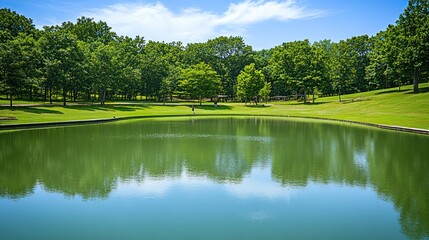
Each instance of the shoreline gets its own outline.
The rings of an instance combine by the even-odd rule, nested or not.
[[[423,129],[388,125],[363,122],[348,120],[334,119],[330,118],[314,117],[299,116],[283,115],[272,115],[262,114],[258,115],[246,114],[230,114],[206,115],[178,114],[176,115],[161,115],[139,116],[122,117],[114,118],[99,119],[77,120],[54,122],[29,123],[19,124],[12,124],[0,125],[0,131],[7,130],[16,130],[36,128],[46,128],[60,126],[69,126],[86,125],[93,124],[106,123],[125,120],[138,119],[157,118],[180,117],[220,117],[224,116],[237,117],[274,117],[287,118],[308,119],[338,122],[348,123],[388,130],[393,131],[397,131],[425,135],[429,135],[429,130]]]

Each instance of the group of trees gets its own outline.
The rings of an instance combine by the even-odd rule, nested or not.
[[[288,42],[268,50],[254,51],[251,46],[245,44],[241,37],[219,37],[203,43],[191,43],[184,46],[180,41],[171,43],[148,41],[138,36],[134,38],[119,36],[104,22],[96,22],[92,19],[84,17],[79,18],[76,23],[65,22],[59,26],[48,26],[40,30],[35,28],[31,20],[8,9],[0,9],[0,91],[10,99],[10,106],[14,98],[31,99],[37,98],[52,102],[53,98],[61,98],[65,105],[67,101],[100,101],[103,105],[106,100],[122,99],[131,100],[140,96],[159,101],[172,100],[173,96],[184,99],[193,99],[214,98],[219,94],[246,102],[267,99],[271,96],[292,96],[301,97],[306,103],[308,94],[316,95],[338,95],[341,102],[341,94],[372,90],[414,83],[414,92],[418,92],[419,81],[427,80],[429,70],[429,0],[410,0],[408,6],[395,25],[391,25],[385,30],[372,37],[366,35],[354,37],[337,43],[327,40],[312,43],[308,40]]]

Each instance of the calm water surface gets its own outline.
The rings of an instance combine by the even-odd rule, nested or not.
[[[257,118],[184,119],[143,120],[97,125],[4,132],[0,132],[0,239],[262,239],[428,239],[429,232],[429,137],[330,123]]]

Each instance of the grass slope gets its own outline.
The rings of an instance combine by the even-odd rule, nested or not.
[[[216,109],[211,103],[207,103],[202,106],[196,105],[196,115],[265,115],[315,117],[355,121],[427,129],[429,129],[429,83],[420,84],[421,93],[415,95],[411,92],[412,86],[405,86],[399,93],[397,88],[373,91],[342,96],[343,102],[338,102],[338,96],[317,99],[315,104],[304,104],[300,102],[273,102],[266,106],[246,106],[241,103],[221,103]],[[0,124],[14,124],[44,122],[111,118],[115,117],[146,116],[187,115],[192,115],[190,103],[184,103],[168,105],[137,103],[128,104],[124,103],[111,103],[106,105],[74,105],[66,107],[55,105],[0,107]],[[1,117],[16,117],[18,120],[1,120]],[[0,104],[7,104],[7,100],[2,100]],[[27,104],[23,100],[20,104]]]

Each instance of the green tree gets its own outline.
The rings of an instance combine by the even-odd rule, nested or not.
[[[168,76],[169,66],[175,64],[176,59],[175,58],[176,56],[171,52],[173,48],[171,44],[160,42],[149,41],[141,55],[140,68],[141,72],[142,88],[142,94],[146,96],[146,100],[149,97],[157,97],[159,100],[160,96],[161,84],[163,79]]]
[[[28,35],[33,33],[35,29],[32,20],[22,15],[17,14],[16,12],[6,8],[2,8],[0,11],[0,43],[4,43],[15,38],[21,33]]]
[[[220,78],[218,74],[207,64],[203,63],[199,63],[188,68],[182,70],[181,79],[179,85],[183,91],[193,99],[198,99],[200,106],[202,103],[202,99],[206,97],[211,98],[215,97],[219,90]]]
[[[0,9],[0,87],[2,87],[4,91],[9,97],[11,107],[13,104],[13,97],[22,92],[25,87],[32,87],[34,82],[37,77],[37,60],[39,59],[37,42],[34,36],[36,32],[32,20],[20,15],[9,9]]]
[[[269,98],[270,100],[271,88],[271,82],[264,81],[266,82],[264,82],[264,86],[259,92],[259,96],[261,96],[261,97],[264,101],[268,103]]]
[[[242,37],[228,37],[223,36],[209,40],[204,43],[200,43],[188,44],[184,52],[184,62],[185,66],[191,66],[203,62],[208,64],[217,72],[221,79],[221,93],[234,97],[234,88],[236,84],[237,77],[241,70],[247,65],[253,62],[253,52],[251,46],[245,44]]]
[[[260,95],[261,90],[264,88],[265,78],[261,70],[256,70],[255,65],[253,63],[246,66],[237,77],[237,97],[243,101],[249,102],[254,99],[256,105]],[[268,90],[268,84],[265,90],[265,94]]]
[[[307,101],[307,93],[310,92],[314,93],[315,90],[321,81],[326,75],[325,58],[322,49],[312,46],[308,40],[297,41],[286,43],[275,48],[274,49],[269,62],[272,76],[276,88],[283,88],[284,93],[294,90],[303,94],[305,104]]]
[[[117,91],[121,94],[123,99],[125,98],[130,100],[138,95],[139,91],[141,82],[140,59],[140,54],[144,51],[145,42],[143,38],[137,37],[134,39],[127,37],[121,37],[117,45],[116,58],[118,61],[118,79],[116,79],[116,83],[115,87]]]
[[[215,71],[220,75],[222,84],[222,93],[226,94],[233,98],[234,96],[234,86],[236,85],[237,77],[244,68],[245,66],[249,64],[253,61],[252,56],[253,51],[251,46],[245,44],[242,37],[227,37],[223,36],[207,41],[208,48],[210,49],[209,52],[214,55],[209,56],[209,63]]]
[[[1,73],[0,78],[2,86],[7,94],[9,95],[10,105],[11,107],[13,104],[13,98],[19,91],[21,87],[25,85],[25,81],[26,77],[24,69],[25,64],[23,51],[19,38],[14,40],[10,40],[0,45],[0,69]]]
[[[82,17],[77,20],[76,25],[70,22],[62,23],[62,27],[74,35],[75,35],[78,40],[83,41],[87,43],[100,42],[104,44],[107,44],[113,41],[118,39],[118,37],[105,22],[100,21],[96,22],[91,18]]]
[[[400,91],[401,86],[410,81],[403,72],[404,66],[399,57],[401,51],[398,28],[397,26],[389,25],[385,31],[382,31],[372,38],[373,48],[369,55],[370,62],[366,69],[366,79],[369,85],[369,87],[377,89],[393,87],[394,86],[398,86]]]
[[[99,97],[101,104],[105,104],[106,99],[106,95],[109,91],[111,92],[114,82],[118,77],[118,57],[116,53],[116,47],[114,43],[110,43],[106,45],[98,42],[98,45],[95,49],[92,55],[91,62],[94,73],[95,80],[95,84],[98,90]]]
[[[79,47],[76,37],[58,26],[54,26],[52,27],[45,27],[43,35],[41,40],[42,54],[46,68],[46,75],[47,83],[46,85],[50,87],[50,91],[54,88],[61,91],[64,107],[66,104],[67,94],[73,90],[77,83],[79,76],[78,72],[81,68],[81,63],[83,60],[84,54]],[[50,93],[50,100],[52,104],[52,94]]]
[[[414,86],[414,93],[419,93],[419,83],[422,76],[429,76],[429,1],[425,0],[409,0],[408,5],[404,11],[400,16],[397,22],[399,33],[399,47],[401,48],[398,57],[400,62],[404,67],[403,71],[407,76],[411,76]]]
[[[164,103],[168,96],[171,102],[173,99],[173,94],[178,90],[179,84],[181,77],[181,73],[182,71],[180,67],[170,66],[168,72],[167,77],[164,78],[161,83],[161,95]]]
[[[319,71],[318,76],[320,77],[317,82],[317,88],[321,95],[331,95],[335,93],[332,84],[332,79],[331,70],[335,61],[335,47],[336,43],[334,43],[330,40],[324,40],[313,43],[313,47],[317,53],[318,58],[319,58],[317,62],[319,67],[315,70]]]

